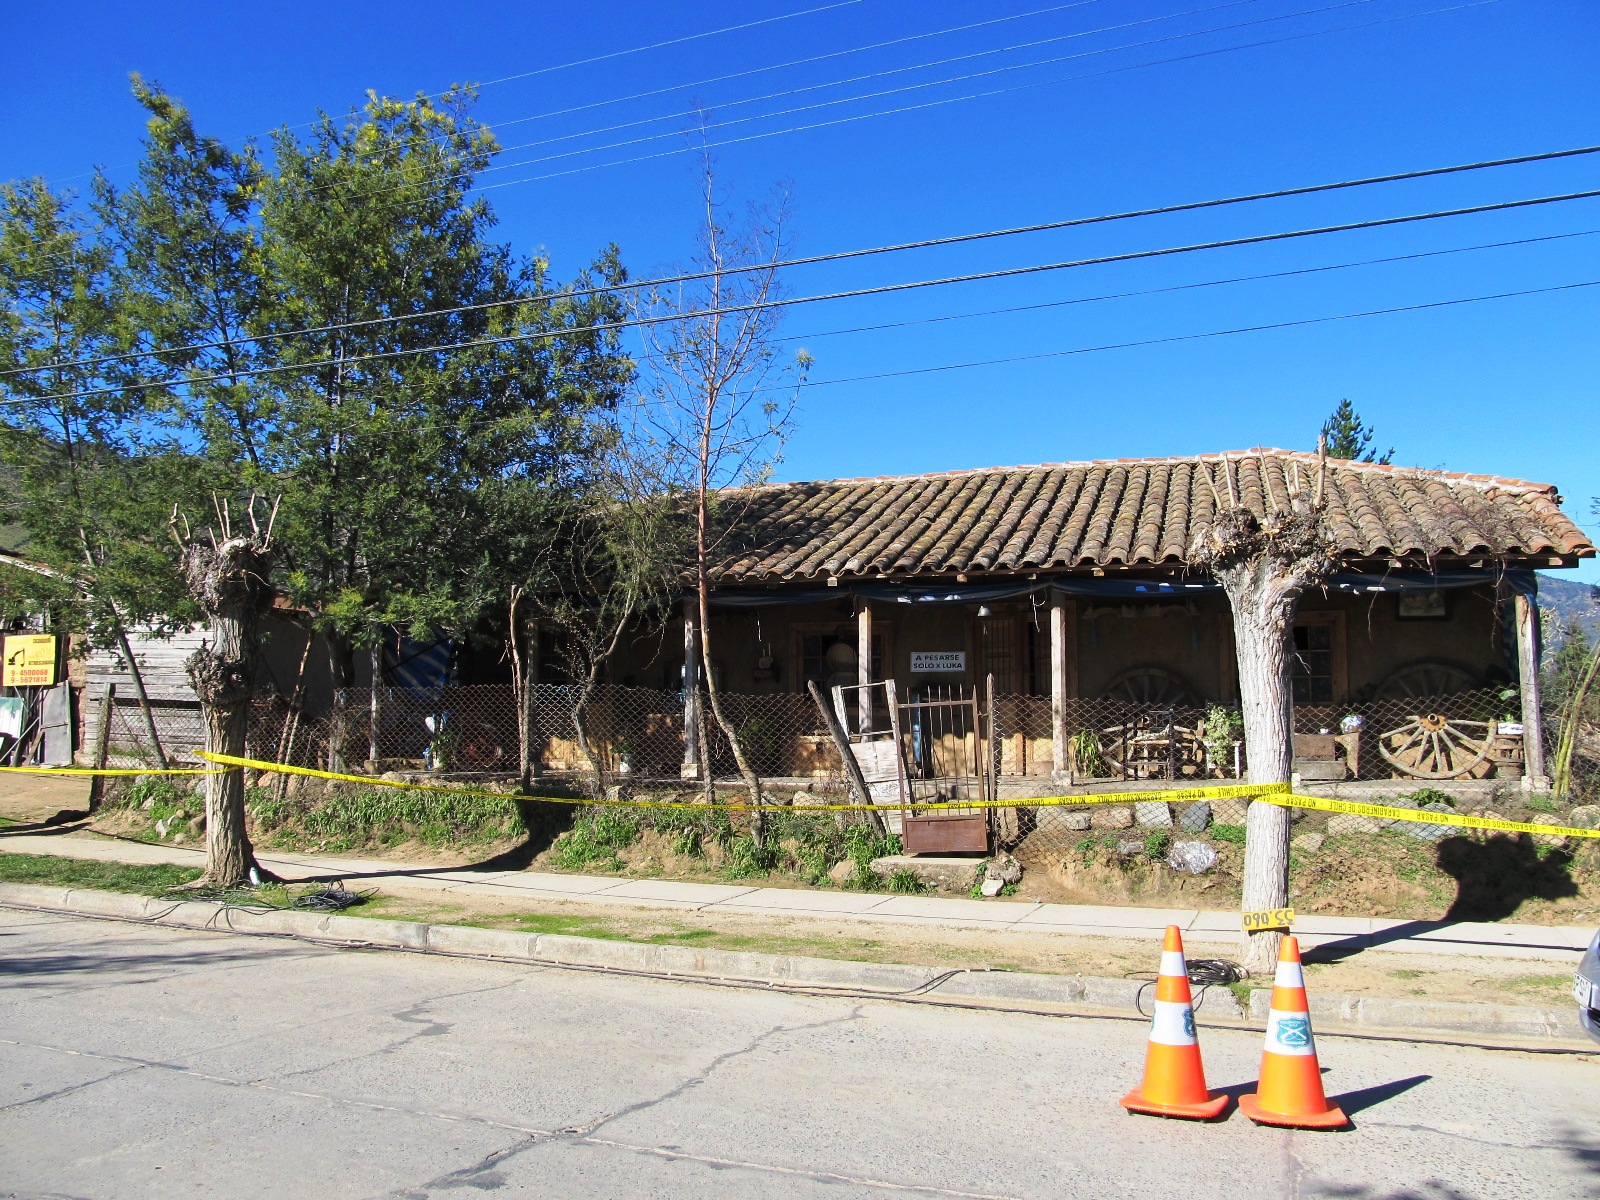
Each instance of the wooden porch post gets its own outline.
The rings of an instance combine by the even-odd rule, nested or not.
[[[869,686],[872,682],[872,645],[873,637],[871,605],[865,598],[856,597],[858,682],[862,687],[858,700],[858,732],[865,734],[871,730],[873,719],[873,706]]]
[[[1068,740],[1066,727],[1068,691],[1067,668],[1067,610],[1065,598],[1058,593],[1052,593],[1049,612],[1049,650],[1051,701],[1052,767],[1055,777],[1066,778],[1069,768],[1067,748]]]
[[[692,595],[682,602],[684,660],[683,683],[684,690],[683,721],[684,754],[680,775],[682,779],[691,780],[700,778],[701,752],[699,737],[699,637],[697,628],[698,600]]]
[[[1522,712],[1525,776],[1530,786],[1537,787],[1549,786],[1546,771],[1540,686],[1541,641],[1538,610],[1535,598],[1520,593],[1515,596],[1515,622]]]

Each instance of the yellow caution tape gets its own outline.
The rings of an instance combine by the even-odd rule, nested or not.
[[[1086,805],[1174,800],[1185,801],[1242,798],[1259,798],[1288,793],[1290,785],[1281,783],[1252,785],[1222,785],[1190,788],[1070,795],[984,801],[917,802],[903,806],[897,803],[875,805],[880,809],[910,808],[918,812],[931,811],[1032,807],[1078,807]],[[196,751],[203,759],[237,768],[294,775],[375,787],[428,791],[445,795],[575,805],[607,805],[635,808],[705,809],[704,802],[617,800],[539,796],[340,773],[207,752]],[[845,812],[862,810],[860,804],[795,804],[765,806],[807,812]],[[738,811],[754,807],[746,804],[720,804],[720,809]]]
[[[1600,830],[1548,825],[1472,816],[1450,812],[1439,812],[1281,793],[1261,796],[1266,801],[1276,805],[1350,814],[1383,819],[1448,826],[1573,837],[1600,838]]]
[[[1049,807],[1078,807],[1117,803],[1166,802],[1183,803],[1227,799],[1259,799],[1276,805],[1435,825],[1569,837],[1600,838],[1600,829],[1554,826],[1292,794],[1289,783],[1200,786],[1187,788],[1061,795],[997,800],[965,800],[875,805],[879,809],[907,808],[917,812]],[[222,769],[117,769],[0,767],[0,771],[45,775],[116,776],[164,775],[215,775],[242,768],[271,773],[289,774],[372,787],[425,791],[448,796],[561,804],[696,810],[707,807],[702,801],[646,801],[537,796],[441,784],[423,783],[333,772],[267,761],[196,751],[201,758],[222,765]],[[852,803],[769,805],[804,812],[847,812],[860,810],[864,806]],[[744,811],[755,807],[747,804],[724,804],[716,806],[726,811]]]
[[[25,767],[2,766],[0,772],[54,776],[96,776],[100,777],[181,775],[186,776],[208,776],[228,773],[238,768],[230,767],[220,770],[199,768],[195,769],[169,769],[147,768],[131,769],[113,768]]]

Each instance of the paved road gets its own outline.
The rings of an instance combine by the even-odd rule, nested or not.
[[[1114,1102],[1139,1074],[1145,1028],[1136,1022],[987,1013],[801,997],[393,953],[341,951],[295,943],[0,910],[0,1195],[33,1197],[446,1197],[482,1191],[568,1198],[691,1196],[699,1200],[807,1197],[1268,1197],[1552,1199],[1600,1194],[1600,1061],[1327,1037],[1320,1044],[1331,1092],[1345,1094],[1358,1128],[1340,1135],[1257,1129],[1237,1113],[1217,1127],[1128,1116]],[[1207,1031],[1205,1051],[1214,1086],[1252,1081],[1260,1044],[1253,1034]]]

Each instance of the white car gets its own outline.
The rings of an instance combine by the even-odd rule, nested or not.
[[[1578,1004],[1580,1021],[1592,1039],[1600,1043],[1600,932],[1597,932],[1580,963],[1574,983],[1574,997]]]

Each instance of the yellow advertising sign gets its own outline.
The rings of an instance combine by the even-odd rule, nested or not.
[[[3,646],[3,666],[0,670],[0,684],[7,687],[50,686],[56,684],[57,658],[57,636],[48,634],[5,635]]]
[[[1244,931],[1249,932],[1274,929],[1287,929],[1292,926],[1294,919],[1294,908],[1280,908],[1242,913],[1242,923]]]

